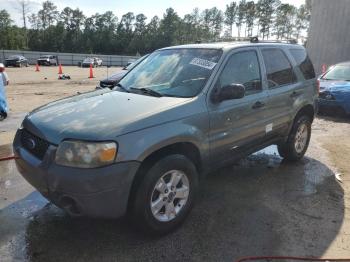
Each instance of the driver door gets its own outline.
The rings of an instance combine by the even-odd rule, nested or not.
[[[268,127],[265,119],[267,98],[268,98],[267,92],[263,87],[261,64],[262,60],[259,53],[255,48],[244,48],[234,52],[229,55],[221,71],[214,82],[213,92],[216,92],[226,85],[234,84],[241,84],[245,86],[246,92],[244,98],[228,100],[216,103],[209,99],[208,103],[210,122],[210,130],[209,136],[211,160],[217,164],[223,162],[229,161],[237,154],[245,149],[249,145],[264,139]]]

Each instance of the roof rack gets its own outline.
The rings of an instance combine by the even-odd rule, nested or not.
[[[296,39],[291,39],[275,40],[259,40],[257,36],[253,36],[255,37],[251,37],[250,40],[251,43],[283,43],[292,44],[296,44],[298,43]]]

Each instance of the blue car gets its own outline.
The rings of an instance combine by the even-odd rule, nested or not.
[[[318,102],[320,111],[327,111],[335,113],[341,113],[350,114],[350,61],[337,64],[331,67],[319,78],[320,90]]]

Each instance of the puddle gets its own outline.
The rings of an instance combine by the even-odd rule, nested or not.
[[[279,153],[278,152],[277,147],[276,145],[273,145],[269,146],[255,153],[254,154],[254,155],[263,154],[277,156],[279,157]]]
[[[277,167],[281,164],[282,160],[278,153],[277,146],[273,145],[272,145],[252,154],[249,156],[239,161],[239,165],[243,167],[253,167],[259,165],[263,165],[269,168],[273,168]]]

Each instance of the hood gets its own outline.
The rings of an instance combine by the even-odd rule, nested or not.
[[[320,92],[328,92],[332,94],[332,95],[336,100],[343,108],[348,113],[350,113],[350,81],[329,81],[322,80],[324,81],[320,81]]]
[[[124,70],[119,72],[115,74],[114,74],[109,77],[105,79],[101,80],[101,82],[106,83],[115,83],[120,81],[121,79],[127,72],[128,71]]]
[[[327,91],[331,92],[336,91],[346,91],[350,92],[350,81],[340,81],[324,80],[320,79],[320,91]]]
[[[189,115],[189,112],[193,113],[193,107],[189,108],[192,103],[188,103],[194,98],[155,97],[102,89],[102,90],[92,92],[57,101],[36,109],[27,116],[23,122],[23,127],[54,144],[58,144],[65,139],[73,139],[97,141],[108,140],[113,140],[118,136],[185,117]]]

